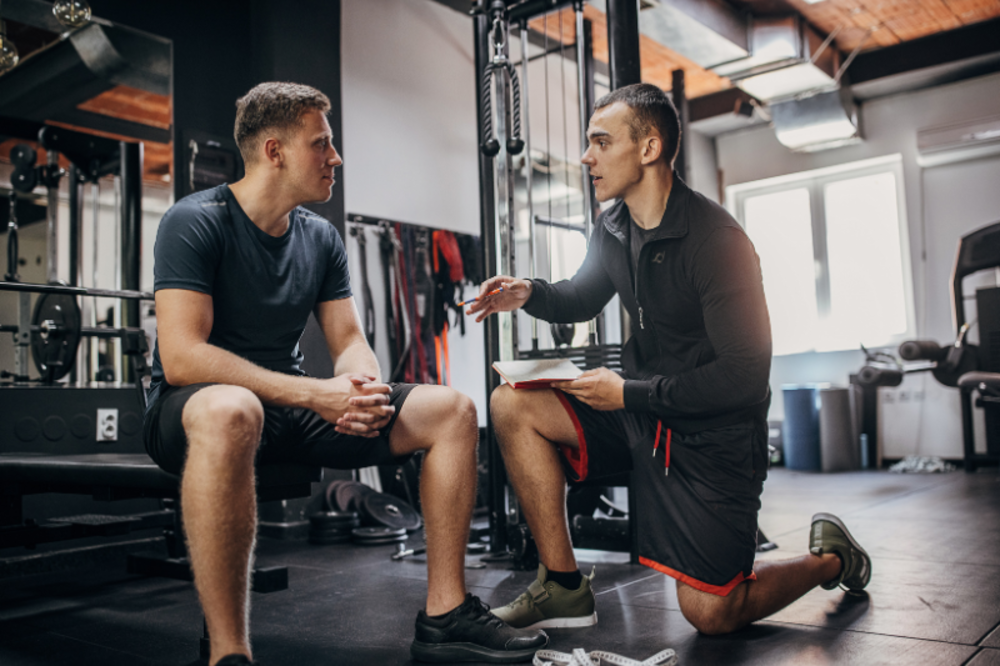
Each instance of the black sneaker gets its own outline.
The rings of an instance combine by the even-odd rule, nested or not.
[[[442,617],[432,619],[422,609],[417,616],[415,638],[411,646],[411,655],[415,660],[431,662],[469,662],[512,663],[530,661],[537,650],[544,648],[548,641],[548,635],[542,630],[514,629],[489,612],[489,608],[475,596],[467,594],[464,603]]]
[[[253,666],[253,662],[243,654],[231,654],[223,657],[217,662],[215,666]]]

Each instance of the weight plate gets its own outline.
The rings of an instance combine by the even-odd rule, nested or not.
[[[75,298],[69,295],[52,293],[39,296],[36,302],[32,318],[31,350],[34,362],[44,381],[52,383],[63,377],[73,369],[75,359],[81,335],[81,314]],[[33,330],[36,325],[42,330]]]
[[[37,160],[37,151],[29,145],[25,144],[16,144],[10,151],[9,156],[12,163],[16,166],[34,167]]]
[[[351,542],[352,538],[350,534],[313,536],[311,533],[309,537],[309,542],[318,545],[328,545]]]
[[[357,539],[377,539],[391,537],[406,537],[406,529],[396,529],[385,527],[361,527],[352,530],[353,536]]]
[[[382,493],[372,493],[364,497],[362,501],[362,513],[367,522],[394,529],[403,529],[407,531],[414,531],[422,527],[422,520],[419,514],[409,505],[401,499]]]
[[[383,537],[380,539],[354,539],[354,542],[360,546],[381,546],[390,543],[406,543],[406,535],[395,537]]]
[[[355,528],[359,521],[358,514],[354,512],[325,511],[312,514],[309,519],[313,528],[320,528],[350,525]]]
[[[327,504],[332,510],[347,511],[361,511],[360,501],[365,495],[376,492],[366,485],[356,481],[346,480],[332,482],[326,491]]]

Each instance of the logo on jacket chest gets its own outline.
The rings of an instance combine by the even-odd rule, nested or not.
[[[656,264],[661,264],[665,261],[666,251],[662,250],[653,255],[652,262]]]

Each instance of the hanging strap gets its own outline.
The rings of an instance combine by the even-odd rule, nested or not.
[[[358,226],[352,226],[350,234],[355,238],[359,249],[360,271],[362,298],[362,321],[364,329],[364,333],[370,347],[374,350],[375,342],[375,309],[369,282],[367,266],[366,233],[364,229]]]

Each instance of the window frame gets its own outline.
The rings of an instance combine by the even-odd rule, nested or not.
[[[831,183],[891,172],[895,180],[898,234],[906,326],[905,331],[882,338],[868,341],[871,347],[886,347],[895,346],[915,336],[915,316],[913,276],[905,196],[904,173],[901,153],[755,181],[725,186],[725,207],[745,230],[745,201],[750,198],[784,191],[806,188],[809,194],[810,211],[813,239],[813,258],[816,269],[815,281],[817,317],[821,326],[828,321],[832,313],[831,283],[827,242],[827,227],[825,197],[825,187]],[[829,352],[856,349],[839,344],[814,344],[811,350],[774,354],[780,356],[802,353]]]

